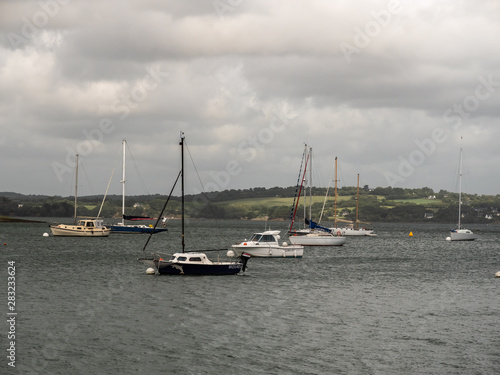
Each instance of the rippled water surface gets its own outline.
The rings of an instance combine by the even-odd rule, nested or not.
[[[41,237],[48,229],[47,224],[0,224],[1,256],[6,281],[8,261],[16,261],[16,368],[10,368],[5,354],[0,364],[0,373],[25,374],[431,374],[497,374],[500,370],[500,278],[493,277],[500,269],[500,228],[492,226],[473,226],[481,238],[473,243],[446,242],[449,225],[386,224],[374,225],[379,237],[349,238],[343,247],[306,248],[303,259],[250,259],[248,271],[242,275],[210,277],[149,276],[137,258],[155,250],[174,251],[179,249],[179,223],[171,220],[169,232],[154,235],[145,254],[141,250],[147,238],[143,235],[112,235],[108,238],[79,238]],[[187,227],[188,249],[225,248],[265,227],[263,222],[233,222],[189,221]],[[7,311],[7,286],[4,282],[4,313],[5,318]],[[4,351],[10,346],[5,332],[1,338]],[[271,223],[272,229],[286,229],[285,223]]]

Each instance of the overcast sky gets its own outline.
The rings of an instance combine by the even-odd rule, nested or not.
[[[114,169],[109,193],[121,193],[121,139],[128,141],[127,190],[129,194],[168,193],[180,167],[179,133],[184,130],[188,148],[206,191],[296,185],[304,144],[313,147],[313,183],[326,186],[332,177],[334,158],[338,157],[340,186],[355,186],[358,172],[361,185],[443,189],[456,192],[460,143],[463,136],[464,162],[463,190],[469,193],[500,194],[500,47],[500,1],[347,1],[319,0],[297,1],[224,0],[190,1],[159,0],[127,1],[68,0],[0,1],[0,191],[13,191],[27,194],[72,195],[74,187],[74,154],[81,154],[80,194],[103,194]],[[187,154],[187,193],[202,190]]]

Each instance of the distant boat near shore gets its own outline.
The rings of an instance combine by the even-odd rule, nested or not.
[[[345,221],[343,220],[338,220],[337,217],[337,158],[335,158],[335,197],[334,220],[334,227],[330,228],[332,232],[342,236],[377,236],[372,229],[368,229],[364,227],[359,227],[359,223],[361,223],[358,218],[359,212],[359,173],[357,176],[357,185],[356,208],[356,217],[355,222],[348,222],[348,224],[343,226],[338,225],[338,221]],[[367,222],[362,224],[368,224]]]
[[[59,224],[49,225],[53,236],[90,237],[105,237],[109,236],[111,232],[111,228],[104,225],[102,219],[96,218],[85,218],[77,221],[77,198],[78,176],[78,164],[79,156],[77,153],[76,158],[75,187],[74,218],[74,224]]]
[[[300,178],[302,171],[302,163],[299,171],[298,192],[292,208],[292,212],[290,225],[288,233],[290,243],[294,245],[309,246],[343,246],[347,238],[337,235],[329,229],[319,225],[312,220],[312,168],[311,164],[312,154],[312,147],[307,152],[307,145],[305,145],[304,154],[303,152],[304,171],[301,180]],[[306,205],[306,195],[307,189],[304,185],[306,172],[309,166],[309,179],[308,183],[310,192],[309,196],[310,200],[309,205],[309,220],[306,216],[306,210],[304,209],[304,223],[310,227],[294,231],[293,228],[295,217],[302,189],[304,188],[304,208]]]
[[[450,236],[445,239],[451,241],[472,241],[478,238],[471,230],[463,228],[461,224],[461,218],[462,214],[461,210],[462,204],[462,191],[461,187],[462,173],[462,158],[463,148],[461,143],[460,147],[459,162],[459,186],[458,209],[458,223],[457,228],[450,230]]]
[[[6,216],[0,216],[0,223],[42,223],[46,223],[46,221],[42,221],[26,219],[14,218]]]
[[[144,220],[155,220],[155,218],[136,216],[125,215],[125,187],[126,177],[125,179],[126,145],[127,143],[125,139],[122,142],[123,149],[122,154],[122,181],[121,179],[122,187],[122,220],[121,222],[111,226],[111,232],[114,233],[125,234],[156,233],[160,232],[167,231],[167,227],[159,228],[155,228],[151,225],[148,226],[143,224],[126,224],[125,220],[133,221]],[[166,224],[166,219],[163,222],[164,227]]]

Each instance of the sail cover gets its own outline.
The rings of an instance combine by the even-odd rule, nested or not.
[[[123,219],[128,220],[134,221],[143,220],[155,220],[155,218],[140,216],[123,215]]]
[[[331,232],[331,230],[327,228],[323,227],[319,225],[313,221],[306,218],[305,221],[306,225],[309,225],[311,229],[318,229],[327,232]]]

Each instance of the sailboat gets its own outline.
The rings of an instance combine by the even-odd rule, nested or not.
[[[457,241],[471,241],[476,239],[477,237],[472,231],[468,229],[462,228],[461,223],[461,207],[462,203],[461,194],[462,167],[462,157],[463,149],[462,142],[460,146],[459,167],[459,195],[458,224],[456,229],[450,230],[450,237],[447,237],[446,240]]]
[[[181,150],[181,170],[174,185],[174,188],[180,174],[181,180],[181,243],[182,251],[174,253],[169,260],[164,260],[159,254],[153,254],[153,259],[145,263],[153,265],[158,274],[175,275],[227,275],[236,274],[241,271],[245,272],[247,262],[250,257],[247,253],[241,254],[238,261],[211,261],[204,252],[215,250],[193,251],[185,251],[185,226],[184,171],[184,133],[181,132],[180,142]],[[164,210],[172,193],[171,192],[162,211]],[[145,245],[143,250],[145,249],[151,237],[152,232]]]
[[[129,216],[125,215],[125,184],[126,180],[125,176],[126,168],[126,141],[125,138],[122,142],[123,147],[122,160],[122,181],[121,179],[122,187],[122,221],[119,223],[111,226],[111,232],[116,233],[126,234],[147,233],[156,233],[166,231],[169,229],[165,228],[155,228],[155,229],[151,226],[140,224],[125,224],[125,220],[130,220],[134,221],[139,220],[153,220],[153,218],[137,216]]]
[[[311,164],[312,148],[309,149],[309,153],[307,153],[307,145],[305,145],[303,160],[305,159],[304,173],[302,179],[300,187],[291,218],[291,221],[289,231],[289,240],[293,245],[314,246],[341,246],[346,242],[346,238],[339,235],[335,236],[330,229],[323,227],[312,221],[312,194],[311,190],[312,184],[312,171]],[[310,170],[310,176],[309,181],[310,191],[309,220],[306,216],[304,219],[305,224],[309,225],[309,228],[298,230],[293,230],[293,226],[296,212],[302,189],[305,179],[305,175],[309,164]],[[306,201],[304,198],[304,208],[305,210]],[[299,179],[300,177],[301,171],[299,171]]]
[[[74,215],[74,224],[67,224],[49,225],[53,236],[66,236],[89,237],[105,237],[109,236],[111,229],[103,225],[103,220],[96,218],[86,218],[77,221],[77,211],[78,175],[79,155],[76,154],[75,186]]]
[[[337,225],[338,221],[337,216],[337,203],[336,205],[337,197],[337,156],[335,159],[335,200],[334,227],[330,228],[333,232],[343,236],[376,236],[373,230],[363,227],[359,228],[359,223],[361,223],[358,218],[359,212],[359,173],[357,176],[357,187],[356,210],[356,218],[354,223],[350,222],[352,224],[341,227]]]

